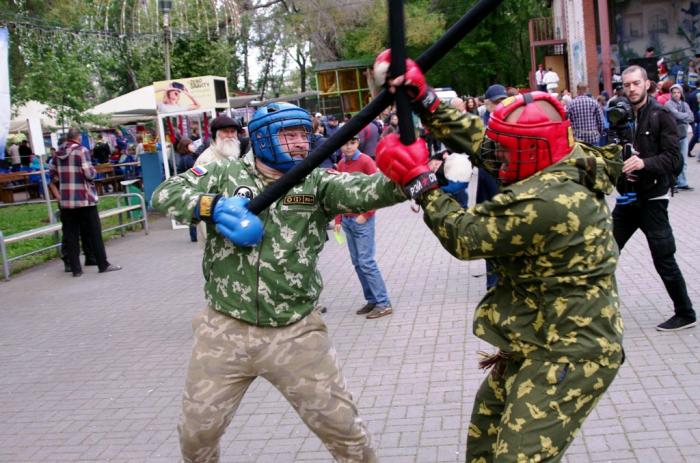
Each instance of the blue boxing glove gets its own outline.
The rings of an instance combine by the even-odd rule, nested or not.
[[[213,216],[213,222],[216,226],[216,230],[222,235],[238,246],[249,247],[257,245],[262,239],[264,232],[263,225],[259,218],[247,209],[247,204],[250,199],[243,197],[235,196],[231,198],[221,198],[217,203],[214,209]]]
[[[236,196],[232,197],[224,197],[220,195],[212,195],[207,194],[201,195],[195,210],[195,218],[214,224],[218,232],[234,244],[243,247],[251,247],[256,245],[261,241],[264,232],[263,225],[259,218],[247,209],[248,198]]]

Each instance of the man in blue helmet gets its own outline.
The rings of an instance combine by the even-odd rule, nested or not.
[[[308,113],[297,106],[285,103],[273,103],[259,109],[248,124],[253,155],[234,162],[218,162],[196,167],[163,183],[153,194],[153,205],[181,222],[204,220],[208,229],[203,264],[207,308],[194,318],[194,347],[188,370],[179,430],[182,454],[186,462],[219,462],[219,442],[248,387],[257,376],[264,376],[286,397],[312,431],[317,434],[338,462],[376,462],[367,431],[348,390],[322,318],[315,307],[322,288],[322,279],[315,265],[326,239],[326,225],[336,214],[357,213],[394,204],[405,199],[403,191],[381,174],[369,175],[353,174],[317,169],[257,217],[246,209],[247,202],[308,155],[311,123]]]

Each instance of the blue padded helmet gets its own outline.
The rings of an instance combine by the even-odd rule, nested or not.
[[[281,172],[287,172],[300,161],[292,158],[285,147],[281,146],[279,140],[279,133],[283,128],[294,127],[303,127],[307,133],[309,139],[312,129],[311,119],[308,112],[297,106],[287,103],[270,103],[258,109],[253,116],[248,125],[248,129],[254,155],[267,165]]]

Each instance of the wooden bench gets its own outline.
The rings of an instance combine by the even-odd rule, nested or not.
[[[120,199],[124,199],[124,205],[98,212],[100,219],[115,216],[119,216],[119,223],[113,227],[103,228],[103,232],[120,229],[122,237],[124,234],[123,228],[140,223],[147,235],[149,231],[146,206],[142,195],[137,193],[125,193],[116,195]],[[6,236],[0,230],[0,253],[2,257],[5,280],[10,280],[10,262],[41,252],[62,246],[60,240],[56,239],[57,243],[12,258],[8,258],[6,245],[28,239],[55,233],[57,237],[62,228],[62,223],[54,223]],[[128,222],[123,221],[124,214],[136,212],[134,211],[141,211],[141,217],[130,217]],[[128,204],[128,198],[138,198],[139,204]]]
[[[28,193],[30,198],[35,198],[39,196],[39,184],[29,182],[29,176],[33,174],[39,174],[35,172],[14,172],[10,173],[0,174],[0,201],[7,203],[14,203],[14,193],[24,191]]]
[[[105,186],[110,185],[112,189],[111,193],[115,193],[121,190],[120,181],[124,180],[124,176],[115,174],[114,165],[112,164],[100,164],[95,166],[96,174],[104,174],[104,177],[95,179],[94,182],[98,196],[102,196],[104,194]]]

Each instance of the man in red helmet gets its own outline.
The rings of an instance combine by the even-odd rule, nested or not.
[[[498,274],[498,284],[486,293],[474,314],[474,334],[498,348],[498,353],[482,360],[482,368],[494,366],[477,393],[468,430],[467,462],[559,461],[580,425],[612,381],[623,360],[622,329],[615,275],[618,253],[612,233],[612,219],[604,196],[612,192],[622,166],[617,148],[610,151],[575,143],[563,107],[550,94],[539,92],[509,97],[501,102],[491,116],[484,141],[480,118],[460,113],[439,101],[414,62],[407,61],[407,73],[390,83],[403,84],[425,126],[454,151],[468,153],[473,164],[487,168],[502,181],[501,189],[492,199],[465,210],[439,187],[440,183],[427,169],[428,153],[422,140],[405,147],[394,134],[382,140],[377,151],[377,165],[424,208],[424,219],[449,253],[463,260],[488,258]]]

